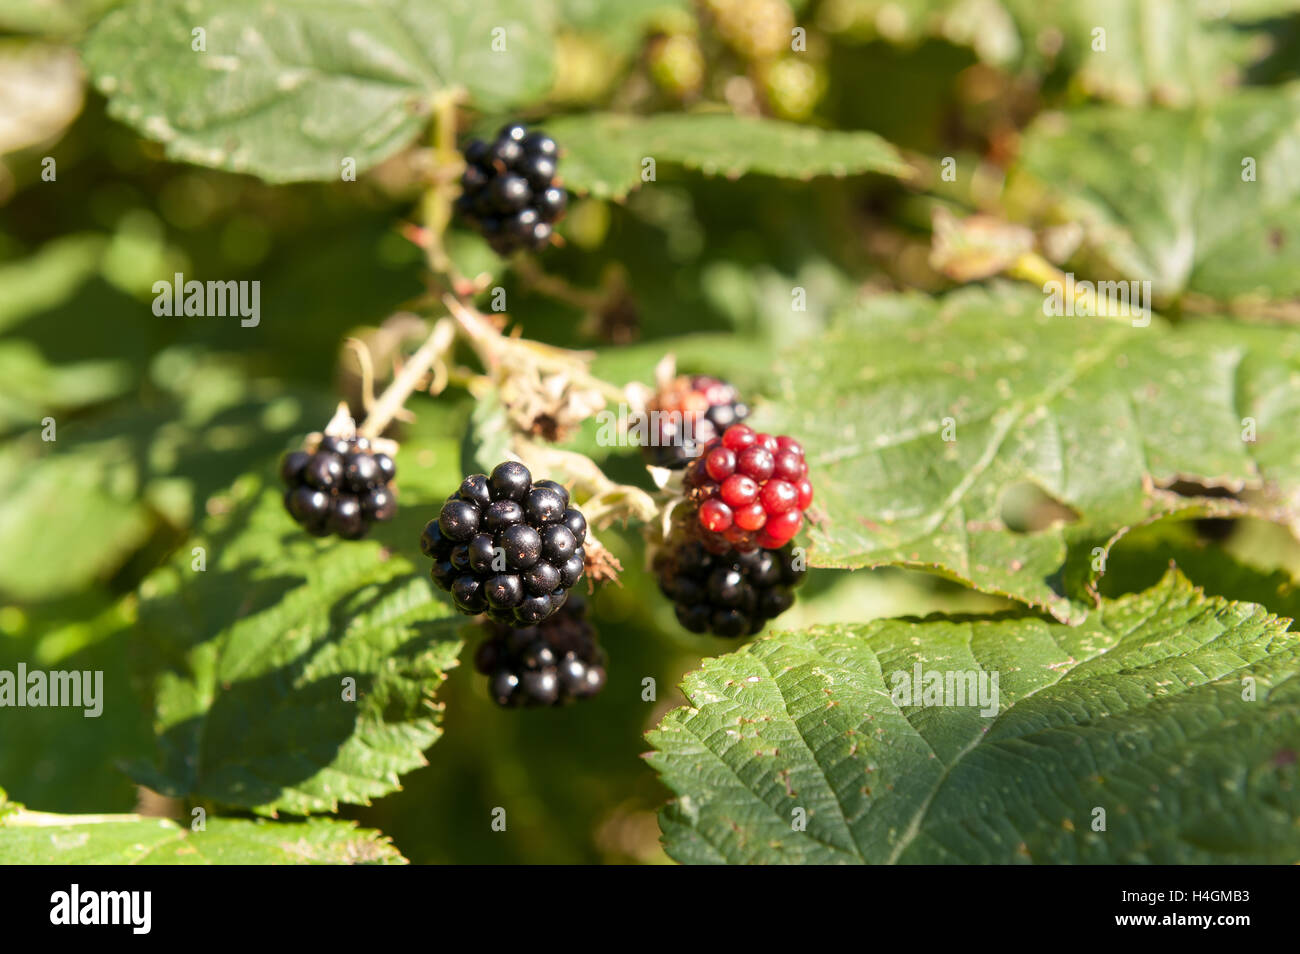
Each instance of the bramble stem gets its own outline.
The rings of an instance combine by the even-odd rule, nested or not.
[[[359,435],[371,438],[379,437],[396,414],[404,407],[407,400],[437,361],[450,350],[455,338],[455,324],[445,317],[436,322],[430,335],[379,397],[358,430]]]
[[[585,312],[599,312],[608,306],[613,295],[618,289],[612,280],[607,280],[604,287],[598,289],[578,288],[561,277],[544,272],[535,260],[526,254],[519,254],[512,262],[513,268],[525,286],[556,301],[573,306]]]
[[[590,353],[569,351],[528,339],[504,336],[476,310],[448,293],[443,298],[443,302],[486,367],[491,369],[500,364],[502,355],[509,350],[527,357],[527,363],[541,369],[568,374],[574,381],[599,392],[605,400],[617,404],[628,401],[625,390],[593,376],[586,368],[585,359],[591,357]]]
[[[459,167],[462,161],[456,146],[458,105],[464,97],[464,91],[458,87],[437,95],[433,102],[433,118],[432,129],[435,164],[438,173],[433,184],[424,194],[421,211],[423,222],[429,236],[426,254],[430,268],[437,274],[454,278],[454,267],[445,250],[443,236],[451,220],[455,177],[447,172]]]
[[[617,404],[627,400],[626,391],[591,375],[586,365],[591,356],[505,335],[464,298],[466,285],[445,250],[444,235],[451,222],[461,158],[456,146],[458,105],[464,97],[463,89],[452,89],[433,101],[432,142],[436,172],[421,201],[418,242],[425,250],[428,267],[446,292],[440,297],[450,316],[438,319],[427,338],[370,407],[356,434],[372,439],[379,437],[433,370],[435,393],[452,380],[469,385],[479,377],[461,369],[449,369],[446,360],[458,335],[471,345],[491,379],[512,366],[561,374]],[[532,443],[520,432],[512,439],[517,453],[543,470],[557,470],[567,475],[588,494],[592,525],[621,518],[653,521],[656,511],[655,500],[639,488],[613,483],[595,462],[577,453]],[[517,262],[525,282],[543,292],[588,309],[600,310],[621,288],[618,276],[611,276],[600,291],[580,290],[546,274],[530,261]],[[610,577],[617,567],[610,556]]]

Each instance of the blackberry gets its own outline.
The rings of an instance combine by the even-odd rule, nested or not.
[[[470,615],[481,613],[508,625],[529,626],[542,622],[564,605],[570,588],[584,574],[586,522],[580,511],[570,505],[569,493],[555,481],[541,480],[533,483],[529,470],[521,463],[510,461],[498,465],[490,475],[470,474],[444,504],[437,518],[426,525],[421,540],[421,550],[435,561],[430,576],[439,587],[450,593],[459,610]]]
[[[700,456],[691,463],[683,480],[691,500],[696,503],[697,522],[706,545],[715,553],[731,548],[744,552],[757,548],[778,549],[792,539],[802,525],[804,513],[812,503],[813,493],[802,446],[791,437],[757,433],[744,424],[736,424],[705,445]]]
[[[291,516],[310,533],[317,536],[337,535],[349,541],[366,536],[372,522],[390,521],[396,512],[396,496],[393,483],[397,468],[390,456],[372,450],[369,441],[363,437],[350,440],[325,435],[313,453],[300,449],[285,455],[281,465],[281,476],[286,488],[283,502]]]
[[[466,167],[462,177],[462,193],[456,203],[456,210],[483,235],[495,252],[503,256],[519,249],[542,250],[551,243],[554,225],[562,216],[567,204],[567,194],[557,181],[558,148],[554,140],[545,134],[516,123],[503,126],[493,142],[471,141],[464,150]]]
[[[647,433],[642,448],[644,458],[650,465],[674,469],[683,468],[699,455],[703,446],[734,424],[742,422],[749,414],[749,409],[732,385],[713,376],[678,376],[648,403],[645,424]]]
[[[602,689],[606,680],[606,656],[598,643],[596,633],[586,618],[586,601],[576,594],[554,615],[541,623],[523,627],[514,627],[490,620],[484,623],[489,637],[479,646],[475,656],[475,669],[488,677],[488,691],[496,703],[504,707],[539,707],[563,705],[577,699],[591,698]]]
[[[761,631],[767,622],[790,608],[794,601],[794,590],[803,580],[807,570],[796,567],[792,547],[788,545],[778,550],[758,550],[742,553],[733,550],[722,554],[711,553],[699,540],[687,540],[658,553],[654,567],[660,588],[673,602],[676,615],[682,626],[693,632],[708,633],[728,638],[754,635]]]

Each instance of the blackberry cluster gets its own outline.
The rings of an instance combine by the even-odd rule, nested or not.
[[[737,390],[730,384],[717,378],[698,375],[677,377],[669,386],[657,394],[646,406],[648,431],[642,450],[644,458],[650,465],[674,469],[683,468],[699,455],[703,446],[720,435],[729,427],[744,420],[749,414],[749,406],[740,400]]]
[[[761,631],[768,621],[790,608],[794,601],[793,589],[802,582],[807,570],[795,568],[793,548],[788,545],[779,550],[757,550],[746,553],[732,552],[713,554],[699,540],[687,540],[662,552],[655,557],[654,567],[660,588],[673,602],[676,615],[682,626],[693,632],[733,638],[754,635]]]
[[[466,167],[461,179],[462,193],[456,203],[456,210],[480,231],[497,254],[506,255],[518,249],[542,250],[552,242],[554,224],[564,215],[568,195],[556,180],[558,148],[553,139],[541,132],[530,132],[524,124],[505,125],[491,143],[473,139],[464,150]]]
[[[435,561],[430,575],[437,585],[450,593],[457,607],[466,614],[483,613],[507,625],[532,626],[546,619],[564,605],[569,590],[584,572],[586,521],[581,512],[570,506],[569,493],[558,483],[548,480],[533,481],[529,470],[521,463],[509,461],[498,465],[490,475],[470,474],[444,504],[437,519],[428,523],[421,537],[421,550]]]
[[[282,462],[281,476],[286,488],[284,503],[291,516],[310,533],[317,536],[335,535],[353,541],[365,537],[372,522],[390,520],[396,512],[396,499],[393,481],[396,471],[392,458],[385,454],[372,451],[369,441],[364,438],[349,440],[325,435],[314,452],[299,450],[286,455]]]
[[[814,497],[802,446],[791,437],[757,433],[744,424],[735,424],[705,445],[701,455],[691,463],[683,480],[694,503],[701,537],[715,554],[731,547],[744,553],[758,548],[777,549],[789,542],[802,526],[804,513]]]
[[[590,698],[600,692],[606,681],[606,656],[598,643],[596,633],[586,618],[586,602],[576,594],[552,617],[539,624],[516,628],[490,621],[485,624],[490,637],[480,645],[475,656],[475,669],[488,677],[488,690],[494,701],[504,707],[541,707],[564,705],[574,700]]]

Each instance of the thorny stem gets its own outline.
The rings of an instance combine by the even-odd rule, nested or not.
[[[578,288],[561,277],[544,272],[529,254],[519,254],[512,262],[513,269],[525,286],[555,300],[590,313],[598,313],[611,306],[623,290],[624,280],[620,271],[612,270],[606,273],[599,289]]]
[[[401,370],[376,401],[358,430],[358,434],[370,438],[378,437],[402,408],[436,362],[450,350],[455,338],[455,325],[449,320],[444,318],[436,322],[430,335],[417,351],[405,364]]]
[[[443,237],[451,221],[457,171],[462,161],[456,146],[457,109],[464,92],[455,88],[434,100],[433,142],[436,174],[421,203],[422,237],[429,268],[449,291],[441,297],[450,316],[437,320],[428,337],[374,402],[356,433],[372,439],[380,436],[433,369],[436,391],[451,381],[471,386],[480,377],[464,370],[448,368],[446,360],[459,332],[468,342],[490,374],[509,356],[540,370],[563,373],[580,386],[598,391],[605,400],[620,404],[628,399],[625,391],[589,374],[585,355],[517,337],[504,336],[494,324],[461,298],[466,287],[446,252]],[[590,525],[607,525],[622,516],[650,522],[656,518],[658,506],[653,497],[636,487],[621,485],[609,479],[595,462],[581,454],[538,444],[517,433],[511,444],[522,460],[542,471],[563,473],[588,497],[583,505]],[[515,261],[524,281],[545,293],[588,310],[600,310],[621,290],[619,276],[611,276],[600,292],[575,289],[559,279],[546,275],[532,261]]]
[[[434,100],[432,131],[436,175],[432,186],[425,192],[422,204],[422,218],[428,234],[426,254],[430,268],[437,274],[455,278],[453,265],[445,250],[443,236],[451,220],[454,197],[455,179],[451,172],[459,169],[462,161],[456,146],[458,105],[465,97],[464,91],[457,87],[438,95]]]
[[[592,375],[586,369],[584,360],[588,354],[561,349],[528,339],[504,336],[481,314],[452,295],[443,295],[443,302],[486,367],[494,368],[500,364],[506,352],[510,351],[527,356],[527,362],[540,369],[568,374],[577,383],[597,391],[608,401],[621,404],[628,399],[624,390]]]

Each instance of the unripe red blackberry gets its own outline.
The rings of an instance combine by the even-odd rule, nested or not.
[[[450,593],[458,609],[469,615],[481,613],[510,625],[527,626],[540,623],[564,605],[569,590],[584,573],[586,522],[580,511],[570,506],[568,491],[552,480],[533,481],[525,465],[509,460],[497,466],[490,475],[471,474],[445,502],[437,519],[428,522],[421,539],[421,551],[435,561],[430,576],[439,587]]]
[[[733,385],[714,377],[697,375],[676,377],[647,403],[645,423],[647,433],[642,449],[644,458],[650,465],[674,469],[685,467],[700,454],[702,447],[729,427],[744,420],[749,414],[749,407],[741,400]]]
[[[317,536],[337,535],[351,541],[365,537],[372,523],[391,520],[396,512],[396,497],[393,481],[396,471],[392,457],[373,451],[368,440],[360,437],[351,440],[325,435],[313,453],[300,449],[285,455],[281,465],[281,477],[286,487],[284,503],[291,516],[310,533]]]
[[[502,256],[523,248],[541,250],[551,243],[555,224],[564,214],[568,196],[557,180],[558,147],[553,139],[541,132],[529,131],[523,124],[513,123],[503,126],[493,142],[471,141],[464,150],[466,167],[462,177],[462,193],[456,202],[456,211],[484,235],[492,249]]]
[[[807,570],[796,561],[792,547],[787,545],[779,550],[757,550],[746,553],[731,551],[721,554],[711,553],[699,540],[684,540],[669,546],[656,555],[654,567],[660,588],[672,601],[679,622],[689,631],[727,637],[749,636],[759,633],[769,620],[779,615],[794,604],[794,588],[802,582]]]
[[[537,707],[562,705],[578,699],[590,698],[602,689],[606,680],[606,656],[598,643],[596,633],[586,618],[586,600],[574,594],[556,614],[541,623],[525,627],[513,627],[490,620],[484,623],[489,637],[479,646],[475,656],[475,669],[488,677],[488,691],[495,702],[504,707]]]
[[[758,548],[777,549],[789,542],[801,527],[804,513],[812,503],[813,493],[802,446],[791,437],[757,433],[744,424],[736,424],[704,446],[702,454],[690,464],[683,480],[689,497],[694,503],[700,536],[711,551],[720,553],[729,547],[744,552]]]

